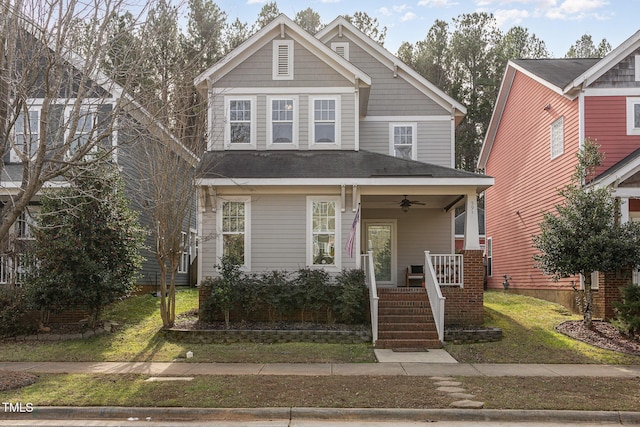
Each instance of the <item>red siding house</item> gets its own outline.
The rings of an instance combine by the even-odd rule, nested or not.
[[[569,183],[577,162],[576,154],[587,137],[598,142],[605,157],[604,163],[592,185],[611,186],[614,194],[620,201],[623,221],[640,219],[640,30],[602,59],[557,59],[515,60],[508,63],[477,166],[495,178],[495,185],[487,190],[485,195],[487,284],[489,288],[502,288],[506,278],[510,290],[558,302],[571,308],[574,302],[572,284],[579,285],[579,278],[575,277],[555,282],[534,266],[532,237],[540,232],[539,226],[544,212],[552,210],[561,200],[556,190]],[[627,284],[629,279],[611,274],[601,274],[597,277],[596,316],[606,318],[613,315],[610,302],[619,298],[619,287]]]

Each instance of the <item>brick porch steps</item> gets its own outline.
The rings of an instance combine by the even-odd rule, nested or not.
[[[379,318],[377,348],[390,349],[408,349],[441,348],[442,344],[439,340],[435,324],[433,319],[427,294],[423,288],[382,288],[378,290],[379,300]]]

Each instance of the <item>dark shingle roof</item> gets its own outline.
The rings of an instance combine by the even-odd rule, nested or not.
[[[354,178],[397,177],[460,178],[480,178],[488,176],[426,163],[396,158],[386,155],[364,151],[332,150],[301,151],[293,150],[280,150],[276,151],[215,151],[205,153],[197,169],[197,178],[319,178]]]
[[[513,60],[512,62],[545,80],[560,88],[564,88],[572,81],[600,61],[598,58],[585,58],[581,59],[573,58],[563,58],[561,59],[523,59]]]

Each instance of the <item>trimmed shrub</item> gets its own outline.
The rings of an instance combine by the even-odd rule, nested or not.
[[[24,291],[20,288],[7,286],[2,289],[0,293],[0,338],[10,337],[23,334],[34,332],[36,329],[35,325],[28,316],[29,311],[28,302],[25,296]]]
[[[337,278],[337,282],[341,292],[338,298],[338,304],[337,311],[341,322],[349,324],[360,324],[365,323],[367,303],[367,289],[365,285],[365,278],[363,270],[354,269],[350,270],[346,270],[340,273]]]
[[[610,322],[623,334],[632,337],[640,334],[640,286],[631,284],[621,289],[623,295],[621,303],[615,302],[613,304],[617,317]]]

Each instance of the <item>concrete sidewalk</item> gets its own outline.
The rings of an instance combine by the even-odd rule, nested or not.
[[[489,364],[405,362],[399,361],[379,363],[270,363],[266,364],[254,363],[210,363],[170,362],[0,362],[0,370],[23,371],[38,373],[90,373],[117,374],[132,373],[163,377],[186,377],[198,375],[248,375],[349,376],[357,375],[378,376],[514,376],[569,377],[640,377],[640,365],[625,366],[621,365],[531,364]]]

